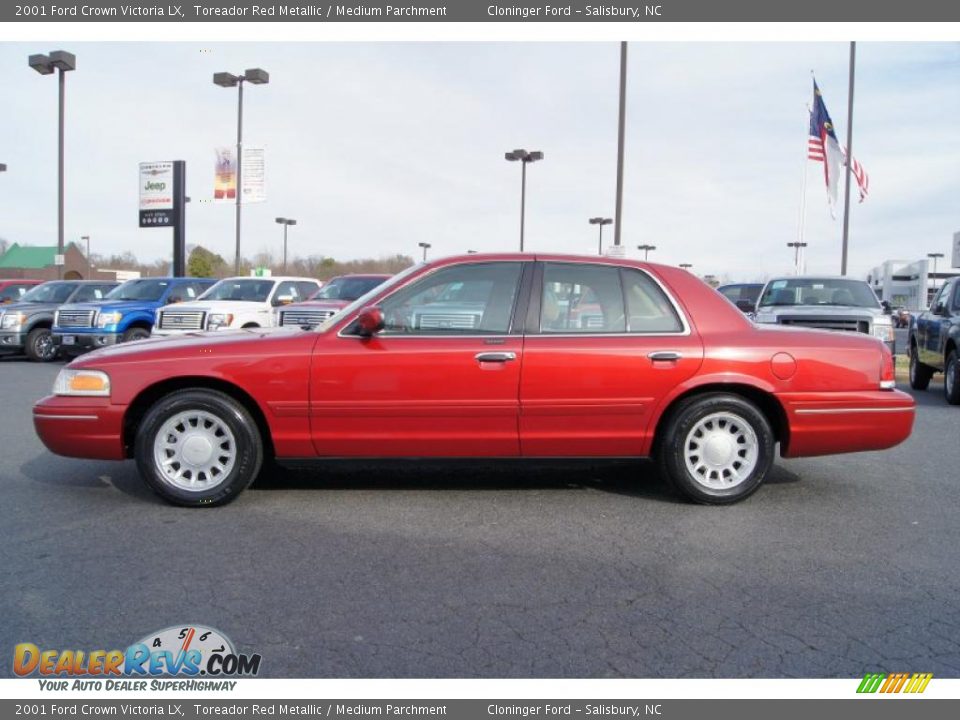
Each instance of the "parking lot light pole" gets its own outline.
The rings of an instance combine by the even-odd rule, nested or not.
[[[0,172],[6,172],[7,170],[7,165],[3,163],[0,163]]]
[[[419,242],[418,245],[423,251],[423,262],[426,262],[427,258],[427,250],[433,246],[429,243],[425,242]]]
[[[936,289],[937,260],[944,257],[944,253],[938,253],[927,253],[927,257],[933,259],[933,272],[931,278],[933,287],[931,288],[935,293]]]
[[[287,233],[289,226],[295,225],[298,223],[295,219],[280,217],[276,218],[276,223],[283,225],[283,256],[282,271],[285,275],[287,271],[287,249],[288,245],[287,243],[288,237]]]
[[[680,262],[679,267],[686,270],[689,270],[694,266],[690,263],[681,263]]]
[[[88,279],[92,278],[92,264],[90,261],[90,235],[85,235],[80,238],[82,242],[85,242],[86,251],[85,252],[85,256],[88,263],[89,271],[89,277]]]
[[[241,225],[242,173],[242,140],[243,118],[243,85],[245,81],[254,84],[268,84],[270,75],[265,70],[258,68],[247,69],[242,75],[235,75],[225,72],[218,72],[213,75],[213,83],[223,88],[238,87],[237,140],[236,165],[236,216],[235,227],[236,237],[235,260],[235,274],[239,275],[240,265]]]
[[[795,262],[795,274],[799,276],[801,274],[800,263],[800,256],[801,248],[807,247],[808,243],[799,241],[793,241],[786,244],[789,247],[794,248]]]
[[[520,239],[520,252],[524,252],[525,197],[526,171],[527,164],[541,160],[545,157],[542,151],[531,151],[529,152],[524,149],[516,149],[512,151],[505,153],[505,160],[512,162],[520,161],[522,168],[521,198]]]
[[[57,254],[62,257],[64,253],[64,151],[65,129],[65,73],[74,70],[76,66],[76,59],[73,54],[62,50],[52,52],[48,55],[40,54],[30,55],[28,59],[28,65],[41,75],[53,74],[55,70],[59,70],[59,118],[58,141],[58,247]],[[57,264],[58,278],[62,279],[63,273],[63,264]]]
[[[603,254],[602,236],[603,226],[606,225],[612,224],[613,220],[609,218],[598,217],[589,218],[589,224],[594,225],[599,225],[598,256]]]
[[[637,245],[637,249],[644,252],[644,261],[648,261],[648,253],[653,250],[657,249],[655,245],[645,244]]]

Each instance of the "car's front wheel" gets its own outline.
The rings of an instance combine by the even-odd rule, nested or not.
[[[945,396],[948,403],[954,405],[960,405],[960,359],[956,350],[952,350],[949,354],[946,361],[944,375],[944,384]]]
[[[245,407],[227,394],[213,390],[198,389],[175,392],[160,399],[146,413],[136,433],[135,458],[142,477],[160,495],[172,503],[187,506],[210,506],[223,504],[232,500],[250,484],[258,474],[263,462],[263,441],[256,423]]]
[[[25,351],[28,358],[33,361],[38,362],[49,362],[55,359],[58,353],[57,347],[54,343],[50,328],[35,328],[29,332],[26,340]]]
[[[912,389],[919,390],[926,390],[929,385],[934,369],[920,362],[918,355],[918,349],[916,344],[912,342],[909,357],[909,382]]]
[[[767,418],[753,403],[737,395],[716,393],[694,397],[685,401],[671,413],[658,444],[658,460],[662,471],[678,491],[693,501],[705,504],[730,504],[746,498],[759,487],[773,463],[775,444],[774,434]]]

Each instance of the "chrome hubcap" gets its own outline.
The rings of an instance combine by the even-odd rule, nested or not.
[[[37,339],[36,344],[37,354],[44,359],[52,357],[55,349],[51,334],[43,334]]]
[[[730,412],[719,412],[708,415],[697,422],[687,435],[684,445],[684,456],[687,469],[694,480],[705,487],[714,490],[728,489],[737,486],[748,478],[757,465],[759,444],[756,434],[752,428],[742,417]]]
[[[190,491],[206,491],[220,484],[229,474],[235,465],[237,452],[235,438],[229,427],[217,416],[202,410],[180,412],[167,420],[156,434],[154,441],[154,460],[161,477],[174,487]]]

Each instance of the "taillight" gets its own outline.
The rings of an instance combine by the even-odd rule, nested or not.
[[[880,381],[880,389],[894,389],[896,384],[894,359],[891,350],[886,344],[882,344],[882,351]]]

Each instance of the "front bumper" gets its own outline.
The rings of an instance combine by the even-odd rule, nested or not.
[[[13,331],[8,330],[4,331],[0,331],[0,353],[22,353],[26,344],[27,332],[21,331]]]
[[[55,347],[66,353],[80,353],[99,348],[112,346],[120,342],[118,333],[99,332],[93,333],[88,332],[80,333],[64,330],[52,332],[52,337]]]
[[[788,438],[781,452],[784,457],[802,457],[888,449],[905,441],[911,434],[915,417],[915,402],[911,396],[897,389],[854,392],[784,393],[777,395],[786,413],[788,426]]]
[[[43,444],[53,453],[69,457],[116,460],[126,459],[123,442],[123,418],[127,406],[111,404],[109,398],[85,398],[56,396],[52,395],[40,400],[33,408],[34,427]]]

